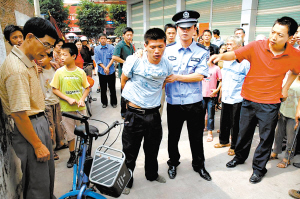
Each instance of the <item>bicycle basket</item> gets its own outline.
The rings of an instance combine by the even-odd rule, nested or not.
[[[92,165],[89,177],[90,181],[95,184],[97,188],[101,193],[114,197],[119,197],[132,176],[132,172],[128,170],[125,164],[125,155],[122,151],[118,150],[102,145],[102,146],[98,147],[94,155],[94,159]]]

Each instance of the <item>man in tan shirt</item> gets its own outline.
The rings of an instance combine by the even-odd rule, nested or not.
[[[23,174],[22,184],[23,186],[23,195],[24,199],[38,199],[36,198],[50,199],[54,198],[53,194],[54,180],[54,164],[52,151],[51,136],[48,122],[45,117],[44,112],[45,108],[44,97],[38,79],[36,66],[31,62],[35,59],[38,60],[44,57],[53,47],[54,43],[58,37],[55,29],[49,21],[35,17],[27,21],[24,27],[23,31],[25,38],[24,42],[20,47],[14,46],[11,52],[6,58],[3,64],[0,68],[0,95],[2,102],[4,112],[12,117],[15,123],[15,126],[12,138],[12,144],[15,151],[21,162],[21,167]]]

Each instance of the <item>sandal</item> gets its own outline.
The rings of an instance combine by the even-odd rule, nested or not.
[[[212,142],[213,140],[213,135],[212,134],[208,134],[207,137],[207,142]]]
[[[284,159],[276,165],[278,166],[276,167],[281,168],[286,168],[289,164],[290,166],[290,161],[289,163],[286,159]]]
[[[59,158],[58,154],[55,152],[53,154],[54,160],[58,160]]]
[[[234,149],[229,149],[228,152],[229,157],[230,156],[234,156],[235,154]]]
[[[220,133],[220,129],[219,129],[215,132]]]
[[[277,154],[272,152],[270,156],[269,160],[273,160],[278,159],[278,158]]]
[[[228,147],[232,144],[229,143],[225,144],[218,143],[214,145],[214,148],[219,148]]]

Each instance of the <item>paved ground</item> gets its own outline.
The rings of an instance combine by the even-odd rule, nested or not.
[[[252,173],[252,159],[254,151],[259,142],[258,133],[255,133],[250,154],[245,164],[240,165],[233,169],[226,168],[225,164],[232,159],[227,153],[228,148],[216,149],[212,146],[219,141],[217,132],[213,131],[214,138],[213,142],[206,142],[207,132],[204,132],[204,146],[206,162],[205,161],[206,168],[211,175],[212,181],[209,182],[202,179],[199,174],[193,171],[191,164],[191,155],[186,127],[184,127],[181,136],[180,144],[181,162],[177,170],[177,177],[173,180],[169,179],[167,172],[168,167],[166,163],[168,159],[167,144],[167,132],[166,112],[165,109],[162,116],[163,136],[160,148],[158,160],[159,164],[159,174],[165,177],[167,181],[165,184],[147,181],[144,176],[144,154],[142,148],[137,160],[134,175],[135,180],[134,185],[129,195],[121,195],[120,198],[129,199],[151,199],[155,198],[164,199],[198,199],[202,198],[209,199],[254,199],[262,199],[289,198],[288,193],[289,189],[300,189],[300,170],[292,166],[282,169],[276,167],[279,160],[270,161],[267,165],[268,172],[261,183],[253,185],[249,183],[249,179]],[[60,159],[55,162],[56,167],[55,190],[55,194],[58,198],[71,189],[72,179],[72,169],[66,168],[66,163],[69,157],[69,153],[67,148],[58,152]],[[110,105],[105,109],[101,108],[100,95],[95,92],[98,81],[95,76],[96,82],[93,91],[93,95],[98,101],[92,103],[93,111],[93,118],[105,121],[109,124],[116,120],[122,121],[120,114],[120,106],[114,109]],[[110,144],[116,137],[120,128],[115,128],[111,133],[107,143]],[[93,148],[94,150],[103,143],[105,138],[100,138],[94,142]],[[121,133],[113,147],[117,149],[122,149],[121,140]],[[90,124],[97,126],[101,131],[105,126],[91,120]],[[219,124],[220,110],[216,114],[216,124],[215,129],[219,129]],[[119,79],[117,79],[117,88],[118,100],[120,97],[120,86]],[[300,154],[292,161],[300,163]],[[278,156],[282,158],[282,154]],[[106,198],[113,198],[108,196]]]

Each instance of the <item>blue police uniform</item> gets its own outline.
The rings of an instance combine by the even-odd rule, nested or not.
[[[178,143],[180,138],[181,130],[184,122],[186,120],[192,155],[192,165],[194,170],[200,173],[200,176],[207,180],[212,180],[204,167],[204,160],[205,162],[203,147],[203,140],[204,118],[205,115],[202,104],[203,97],[202,96],[202,85],[201,81],[195,82],[186,82],[174,81],[176,82],[166,84],[167,117],[169,134],[168,135],[168,148],[169,158],[168,162],[169,168],[168,172],[171,179],[175,178],[176,174],[176,168],[179,164],[180,154],[178,148]],[[196,73],[204,76],[204,77],[208,76],[208,68],[207,63],[209,56],[209,52],[195,42],[191,40],[191,44],[186,48],[182,47],[180,40],[176,43],[166,46],[165,55],[173,67],[173,73],[176,75],[188,75]],[[195,11],[183,11],[174,15],[173,20],[177,26],[183,29],[188,28],[196,24],[200,14]],[[202,175],[204,172],[205,176]]]

